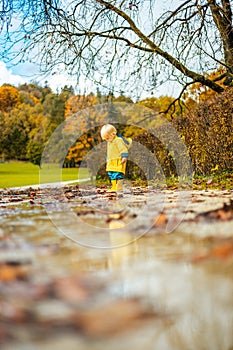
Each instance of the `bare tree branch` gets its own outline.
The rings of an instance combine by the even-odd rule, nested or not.
[[[3,0],[0,15],[1,26],[0,43],[3,49],[0,55],[4,60],[16,64],[23,61],[40,61],[41,72],[54,73],[64,70],[77,77],[84,76],[104,86],[108,86],[118,90],[127,89],[133,93],[154,90],[166,81],[177,81],[185,88],[189,85],[197,82],[219,93],[225,89],[215,80],[207,79],[208,74],[218,69],[220,65],[226,68],[226,84],[231,84],[233,75],[233,39],[232,16],[232,2],[228,0],[194,0],[184,1],[175,8],[170,1],[165,2],[169,10],[158,13],[154,0],[145,0],[130,2],[126,0],[65,0]]]

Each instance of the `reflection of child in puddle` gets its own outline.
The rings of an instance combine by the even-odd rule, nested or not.
[[[107,159],[106,170],[111,181],[112,187],[107,192],[117,192],[122,190],[122,181],[124,177],[126,167],[126,163],[128,158],[128,150],[132,142],[132,139],[126,139],[120,136],[117,136],[117,131],[115,127],[111,124],[107,124],[102,127],[101,132],[101,138],[107,142]]]
[[[126,224],[121,220],[111,220],[109,223],[110,232],[109,230],[109,236],[111,243],[111,254],[109,255],[108,264],[109,268],[114,268],[119,266],[123,266],[128,263],[129,257],[137,256],[138,252],[138,245],[137,240],[135,240],[131,233],[127,231]]]

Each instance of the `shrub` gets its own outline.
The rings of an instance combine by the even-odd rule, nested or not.
[[[208,175],[216,171],[228,171],[233,169],[233,137],[232,133],[233,117],[233,88],[230,88],[223,93],[203,102],[187,114],[172,121],[173,125],[180,135],[188,150],[192,163],[193,170],[195,174],[199,175],[203,174]],[[177,158],[183,158],[182,150],[176,154],[171,154],[168,149],[169,144],[175,144],[177,141],[173,134],[169,134],[169,128],[163,128],[162,125],[149,132],[144,132],[134,138],[137,143],[132,148],[134,162],[129,162],[127,169],[127,177],[132,178],[136,177],[149,179],[160,176],[162,171],[165,176],[168,177],[177,175],[175,163]],[[142,152],[138,144],[145,146],[151,153]],[[156,159],[161,167],[160,170],[155,160]],[[166,145],[159,140],[166,140]],[[158,138],[153,135],[158,135]]]
[[[182,117],[174,120],[174,124],[181,135],[189,151],[192,161],[193,169],[196,174],[209,174],[215,170],[222,170],[233,169],[233,137],[232,133],[233,115],[233,88],[230,88],[223,93],[199,105],[189,113]]]
[[[127,170],[126,174],[128,178],[133,179],[138,178],[150,180],[155,178],[158,179],[162,178],[164,176],[169,177],[173,175],[177,175],[176,170],[175,164],[172,156],[169,152],[165,145],[160,141],[160,138],[154,135],[154,130],[149,131],[145,131],[139,135],[133,138],[133,143],[131,148],[129,152],[129,160],[127,166]],[[159,134],[157,127],[157,134]]]

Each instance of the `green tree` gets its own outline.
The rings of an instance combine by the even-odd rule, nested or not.
[[[43,149],[44,149],[43,145],[40,140],[37,142],[32,139],[28,142],[27,147],[27,156],[30,162],[36,165],[40,166],[42,153],[43,153]]]
[[[4,154],[4,158],[11,159],[26,159],[26,147],[28,140],[29,134],[27,129],[25,126],[26,121],[25,114],[19,112],[21,111],[17,108],[8,113],[4,113],[1,117],[0,128],[1,126],[0,145],[1,153]]]
[[[59,126],[64,120],[65,108],[67,100],[73,95],[73,90],[66,87],[64,87],[64,88],[60,94],[50,93],[46,95],[43,102],[44,114],[45,115],[47,119],[47,123],[45,127],[46,129],[47,138],[51,135],[58,125]]]

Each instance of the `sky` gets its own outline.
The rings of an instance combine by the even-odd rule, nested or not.
[[[54,75],[43,77],[38,71],[36,66],[30,63],[26,63],[18,65],[12,67],[8,66],[2,61],[0,61],[0,87],[4,84],[10,84],[16,87],[22,84],[26,83],[37,82],[39,85],[44,86],[46,81],[54,93],[59,93],[65,85],[69,86],[73,86],[75,92],[77,93],[84,94],[91,91],[95,93],[97,87],[91,85],[91,82],[86,82],[84,81],[79,84],[79,89],[77,90],[76,80],[64,74]],[[177,87],[170,82],[161,87],[155,95],[157,97],[163,95],[173,96],[176,97],[177,91]],[[142,94],[141,99],[148,97],[153,97],[147,94]]]
[[[76,84],[74,79],[72,82],[71,78],[63,74],[46,77],[41,76],[38,72],[36,66],[29,63],[26,63],[22,65],[17,65],[13,67],[8,67],[4,62],[0,61],[0,86],[5,83],[10,84],[16,87],[20,85],[25,83],[36,82],[43,86],[45,85],[45,81],[47,80],[49,85],[54,92],[60,91],[62,87],[66,85],[71,86],[69,85],[75,86]],[[84,90],[84,85],[83,88]]]
[[[75,93],[85,94],[91,92],[95,93],[97,90],[97,86],[92,84],[90,81],[80,81],[77,88],[76,77],[73,78],[65,74],[65,73],[48,76],[42,76],[39,71],[36,65],[28,62],[23,63],[15,65],[8,65],[2,61],[0,61],[0,86],[4,84],[10,84],[17,87],[21,84],[33,82],[37,82],[39,85],[44,86],[46,81],[53,92],[60,92],[62,88],[66,85],[71,86],[74,88]],[[181,87],[176,86],[170,82],[167,83],[157,90],[153,92],[156,97],[163,95],[167,95],[176,97]],[[141,99],[151,96],[149,92],[146,92],[141,94]],[[162,11],[162,1],[158,1],[158,5],[160,5],[160,11]],[[176,0],[170,0],[171,3],[178,1]]]
[[[17,86],[25,82],[25,79],[21,76],[13,73],[11,69],[8,69],[5,63],[0,61],[0,85],[2,85],[5,83],[11,84],[15,86]]]

